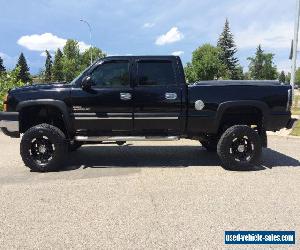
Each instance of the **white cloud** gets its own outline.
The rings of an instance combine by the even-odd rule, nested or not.
[[[58,36],[54,35],[51,33],[43,33],[45,34],[38,35],[38,34],[22,36],[18,41],[17,43],[22,46],[30,50],[37,51],[51,50],[52,51],[56,50],[57,48],[61,48],[65,45],[66,41],[66,39],[60,38]]]
[[[148,22],[144,24],[143,27],[144,28],[151,28],[155,26],[155,23],[151,22]]]
[[[44,50],[54,51],[59,48],[61,48],[62,49],[65,44],[67,40],[68,39],[61,38],[51,33],[43,33],[45,34],[40,34],[26,35],[21,37],[17,42],[20,45],[30,50],[35,51],[46,51]],[[82,52],[89,48],[91,46],[81,41],[79,43],[78,41],[80,51]]]
[[[91,47],[91,45],[89,45],[81,41],[79,42],[78,43],[80,51],[81,52],[83,52]]]
[[[163,45],[173,43],[181,40],[185,37],[184,36],[179,30],[177,27],[172,27],[167,33],[162,35],[157,38],[155,44],[158,45]]]
[[[180,56],[184,54],[184,51],[175,51],[171,54],[175,56]]]
[[[293,36],[293,23],[285,22],[280,23],[272,23],[269,27],[265,28],[255,24],[250,26],[246,29],[236,34],[236,43],[239,48],[250,48],[257,47],[260,43],[263,48],[282,49],[286,49],[290,48],[291,44],[291,40]]]

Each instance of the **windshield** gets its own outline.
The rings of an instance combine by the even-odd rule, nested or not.
[[[82,79],[90,68],[91,66],[87,68],[83,71],[74,79],[69,83],[72,85],[76,85],[77,82]]]
[[[98,64],[103,62],[101,61],[96,61],[96,62],[88,67],[83,71],[74,79],[68,84],[73,85],[78,85],[78,82],[81,82],[84,76],[86,76],[86,75],[90,69],[96,65],[97,64],[98,66]]]

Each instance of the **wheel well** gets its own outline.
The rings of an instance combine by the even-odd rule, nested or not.
[[[219,129],[220,130],[224,129],[224,127],[229,127],[235,125],[241,125],[256,126],[260,130],[263,126],[263,115],[262,111],[258,108],[253,106],[235,106],[229,108],[225,110],[221,119]]]
[[[60,109],[53,106],[40,105],[36,106],[32,106],[26,107],[21,110],[19,114],[20,124],[20,133],[24,133],[25,132],[30,128],[39,124],[46,123],[54,126],[58,128],[67,136],[67,130],[63,119],[63,115]]]

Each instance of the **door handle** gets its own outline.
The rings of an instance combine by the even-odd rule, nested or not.
[[[175,93],[165,93],[165,99],[170,100],[176,100],[177,98],[177,94]]]
[[[125,101],[133,99],[132,98],[132,97],[131,93],[120,93],[120,99]]]

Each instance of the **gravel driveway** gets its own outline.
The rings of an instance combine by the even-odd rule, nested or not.
[[[264,150],[262,166],[251,172],[233,172],[224,170],[220,165],[218,157],[212,153],[208,153],[196,142],[185,140],[178,142],[135,143],[123,146],[108,145],[83,147],[78,152],[68,155],[68,166],[58,173],[34,173],[25,168],[19,156],[19,140],[6,137],[0,133],[0,244],[2,249],[62,248],[137,249],[211,249],[224,248],[224,230],[296,230],[296,235],[300,234],[300,140],[273,136],[269,138],[270,149]],[[297,236],[295,249],[299,246]]]

